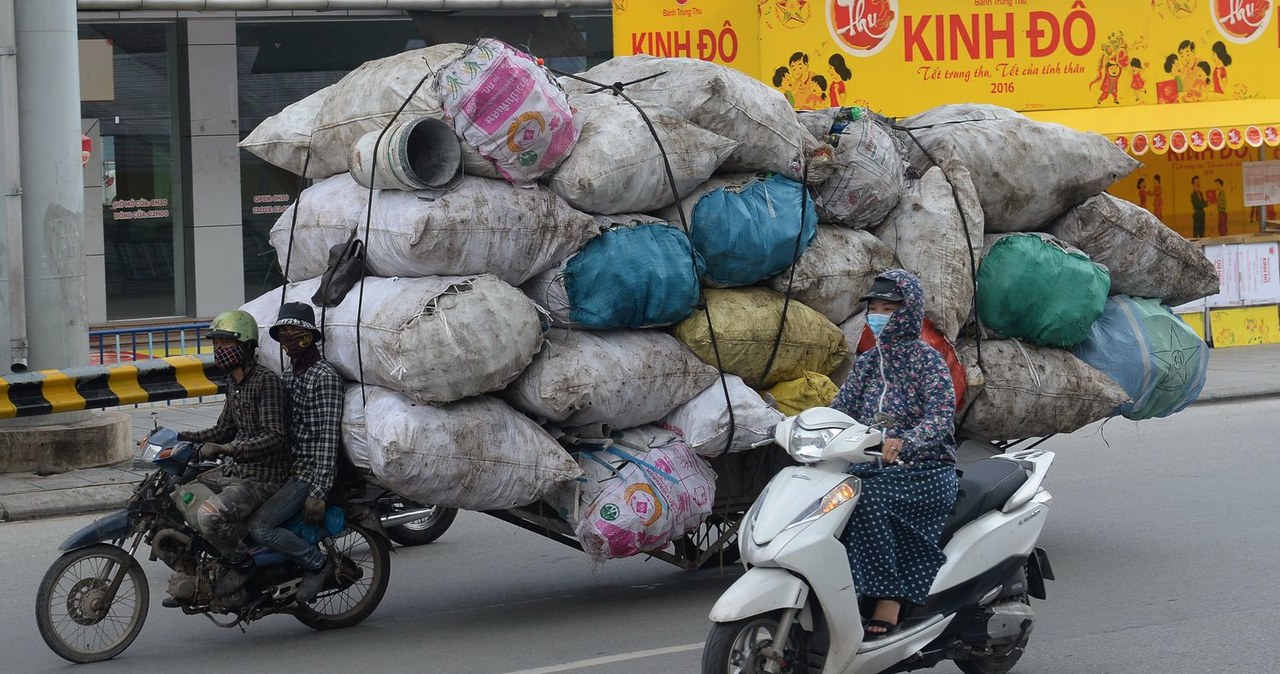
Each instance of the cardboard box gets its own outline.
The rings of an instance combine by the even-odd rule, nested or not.
[[[1237,346],[1280,343],[1280,307],[1272,305],[1267,306],[1209,309],[1210,328],[1215,349]]]
[[[1240,284],[1239,290],[1241,303],[1246,306],[1255,305],[1272,304],[1280,302],[1280,255],[1278,251],[1280,244],[1273,242],[1239,244],[1236,247]]]

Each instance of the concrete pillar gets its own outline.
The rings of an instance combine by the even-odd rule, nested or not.
[[[23,236],[27,318],[31,369],[62,368],[88,364],[84,246],[84,200],[80,140],[79,67],[75,0],[16,0],[15,21],[18,55],[18,100],[20,128]]]
[[[22,252],[22,229],[19,130],[17,95],[17,63],[13,0],[0,0],[0,198],[4,199],[0,207],[0,373],[25,370],[28,358],[26,338],[25,297]]]
[[[190,148],[190,206],[185,235],[190,254],[188,272],[189,312],[198,317],[211,317],[225,310],[238,307],[244,302],[242,221],[238,109],[238,83],[235,18],[187,19],[184,64],[190,84],[188,112],[182,129]]]

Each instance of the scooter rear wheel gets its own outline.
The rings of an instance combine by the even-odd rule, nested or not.
[[[776,611],[728,623],[717,623],[709,634],[704,648],[701,674],[752,674],[765,671],[766,657],[760,652],[764,647],[773,645],[777,641],[781,611]],[[793,626],[791,637],[782,646],[784,659],[793,663],[792,672],[803,651],[801,642],[803,633],[798,626]]]
[[[298,620],[309,627],[320,630],[350,627],[363,621],[376,609],[388,588],[390,571],[390,544],[384,537],[360,526],[349,524],[346,530],[334,538],[334,544],[341,561],[335,575],[305,610],[294,615]]]
[[[58,656],[75,663],[90,663],[111,659],[123,652],[141,632],[149,607],[149,588],[142,568],[128,552],[114,545],[100,543],[68,552],[59,557],[45,574],[37,590],[36,613],[38,631],[45,642]],[[106,594],[119,576],[120,582],[110,603],[106,603]]]
[[[957,660],[954,664],[965,674],[1008,674],[1016,665],[1025,651],[1026,646],[1029,640],[1029,633],[1022,636],[1019,640],[1011,649],[1004,653],[980,658]]]

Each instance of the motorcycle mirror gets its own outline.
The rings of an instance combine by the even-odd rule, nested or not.
[[[895,419],[890,415],[881,411],[876,413],[873,418],[874,424],[883,428],[893,428],[895,425]]]

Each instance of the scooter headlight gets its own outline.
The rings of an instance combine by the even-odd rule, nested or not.
[[[793,427],[787,448],[792,456],[797,460],[803,463],[814,463],[823,459],[823,450],[844,428],[827,428],[807,429],[798,424]]]
[[[832,489],[821,498],[816,501],[793,520],[786,528],[790,528],[798,525],[807,523],[831,512],[840,506],[856,498],[860,493],[860,480],[855,477],[850,477]]]

